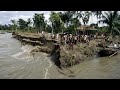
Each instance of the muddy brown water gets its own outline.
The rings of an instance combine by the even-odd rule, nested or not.
[[[34,57],[29,53],[33,48],[32,46],[28,45],[22,46],[20,42],[17,40],[13,38],[10,37],[12,37],[11,33],[8,33],[4,34],[0,34],[0,79],[119,79],[120,77],[120,55],[116,55],[116,56],[110,58],[108,57],[97,58],[95,57],[94,59],[85,61],[80,64],[70,68],[70,69],[72,72],[73,77],[67,74],[69,70],[63,71],[67,73],[65,74],[63,74],[59,72],[59,70],[50,59],[47,54],[43,53],[36,53]]]

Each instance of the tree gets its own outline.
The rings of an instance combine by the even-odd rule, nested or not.
[[[43,30],[45,30],[44,25],[45,25],[45,21],[44,18],[45,20],[44,14],[36,14],[36,12],[33,18],[33,23],[35,27],[38,31],[39,32]]]
[[[106,15],[103,15],[102,20],[98,21],[101,22],[102,22],[108,25],[108,29],[111,33],[112,34],[113,34],[112,31],[115,27],[115,22],[118,17],[118,11],[110,11],[103,13]]]
[[[67,28],[69,25],[70,19],[75,15],[76,11],[65,11],[62,13],[63,12],[58,13],[59,15],[59,16],[63,22],[66,26]]]
[[[27,22],[25,20],[21,19],[19,19],[18,22],[19,26],[21,30],[25,30],[26,27],[28,27]]]
[[[93,15],[97,17],[97,26],[99,22],[99,19],[101,19],[103,14],[102,11],[92,11],[90,12],[94,14]]]
[[[1,23],[0,26],[0,30],[2,30],[3,29]]]
[[[86,11],[82,13],[82,19],[85,26],[89,21],[90,15],[91,17],[91,12],[90,11]]]
[[[114,27],[113,30],[120,35],[120,15],[116,18],[115,19],[115,20],[113,24]]]
[[[46,31],[50,33],[51,33],[52,29],[52,27],[50,25],[46,24]]]
[[[32,23],[31,19],[29,18],[28,18],[27,22],[28,32],[30,28],[30,26]]]
[[[82,12],[84,11],[76,11],[75,14],[76,14],[76,18],[81,19],[82,17]]]
[[[13,20],[11,20],[12,24],[13,24],[13,28],[12,29],[17,31],[17,21]]]
[[[12,30],[12,25],[10,24],[8,24],[9,30]]]
[[[101,19],[102,15],[102,11],[90,11],[98,18],[96,19]]]
[[[58,13],[60,17],[63,22],[63,23],[66,28],[66,30],[71,33],[72,32],[74,32],[75,28],[76,28],[80,25],[81,25],[80,21],[78,20],[82,18],[82,11],[63,11],[65,12],[60,12]],[[74,31],[71,31],[72,29]],[[65,29],[65,28],[64,27],[64,29]],[[70,31],[69,31],[69,30],[70,30]]]
[[[52,27],[52,35],[54,30],[55,34],[56,33],[60,32],[62,28],[62,32],[63,32],[64,24],[59,15],[59,13],[51,12],[50,17],[50,19],[49,17]]]
[[[3,25],[0,25],[0,30],[12,30],[11,25],[12,24],[7,24]]]
[[[76,33],[77,34],[76,30],[78,26],[79,27],[81,24],[78,18],[72,18],[71,21],[71,25],[73,25],[73,29]]]

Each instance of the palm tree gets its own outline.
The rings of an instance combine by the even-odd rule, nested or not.
[[[81,17],[82,19],[82,12],[84,11],[76,11],[75,15],[76,13],[76,18],[80,19]]]
[[[76,11],[64,11],[63,13],[61,12],[57,13],[59,14],[59,16],[63,22],[66,26],[67,28],[69,25],[70,20],[76,13]]]
[[[98,21],[101,22],[102,22],[108,25],[108,29],[111,33],[111,36],[113,34],[112,31],[114,29],[115,25],[114,24],[117,17],[118,19],[118,11],[110,11],[103,13],[106,15],[103,15],[102,20]]]
[[[102,15],[102,11],[91,11],[91,13],[95,14],[93,15],[97,17],[97,26],[99,22],[99,19],[101,19],[103,14]]]
[[[120,36],[120,14],[115,20],[113,24],[114,26],[113,30],[114,30],[118,33],[119,33]]]
[[[102,11],[90,11],[98,18],[96,19],[100,19],[102,15]]]
[[[87,11],[86,10],[83,14],[82,12],[82,19],[85,26],[89,21],[90,16],[92,15],[91,12]]]

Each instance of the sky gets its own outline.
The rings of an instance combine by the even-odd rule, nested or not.
[[[10,20],[15,20],[13,19],[18,20],[20,18],[25,19],[23,20],[27,20],[29,18],[33,18],[34,13],[44,13],[46,21],[47,20],[48,20],[50,15],[50,11],[0,11],[0,24],[4,25],[5,24],[11,24]],[[89,21],[88,25],[92,23],[97,23],[97,18],[95,16],[91,16]],[[103,24],[99,24],[99,26],[103,26]],[[83,23],[82,22],[82,24],[83,24]]]

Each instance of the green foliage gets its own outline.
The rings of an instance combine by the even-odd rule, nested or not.
[[[99,19],[101,19],[102,15],[103,15],[102,12],[103,11],[90,11]]]
[[[106,23],[108,25],[108,29],[111,33],[111,35],[115,27],[115,22],[117,19],[119,15],[118,16],[118,11],[109,11],[104,13],[106,14],[104,16],[103,14],[102,20],[98,21],[101,22]]]
[[[44,14],[37,14],[35,13],[33,17],[33,25],[34,25],[37,30],[38,28],[38,32],[43,31],[41,30],[45,30],[45,23],[46,25],[44,18],[45,20]]]
[[[98,29],[98,33],[100,34],[105,33],[109,33],[108,27],[102,27]]]
[[[8,24],[9,25],[4,24],[6,25],[0,25],[0,30],[11,30],[12,29],[12,25]]]
[[[72,34],[75,34],[74,26],[72,25],[71,25],[65,29],[65,32]]]
[[[18,24],[17,26],[17,21],[13,20],[11,20],[11,21],[13,25],[12,26],[12,30],[17,30]]]
[[[71,24],[73,28],[72,28],[74,33],[75,30],[76,32],[77,26],[78,28],[81,24],[79,20],[77,19],[79,18],[71,18]]]
[[[46,25],[46,27],[45,31],[51,33],[52,29],[53,28],[49,25]]]
[[[29,18],[28,17],[27,24],[28,32],[30,30],[30,26],[32,23],[31,19]]]
[[[52,12],[51,13],[50,18],[49,18],[52,24],[52,28],[55,33],[61,32],[62,30],[63,28],[64,30],[64,24],[60,17],[58,13]]]
[[[19,19],[18,22],[19,26],[21,30],[25,30],[26,27],[28,27],[27,22],[25,20],[21,19]]]
[[[111,33],[117,35],[115,34],[120,34],[120,14],[119,16],[118,11],[107,11],[103,13],[102,11],[64,11],[62,12],[51,12],[49,20],[50,25],[49,23],[48,25],[48,21],[45,21],[45,18],[43,13],[39,14],[36,13],[34,14],[32,19],[30,19],[29,17],[27,21],[24,20],[20,18],[18,21],[14,20],[11,20],[12,24],[4,25],[0,25],[0,30],[22,31],[29,32],[38,32],[45,31],[51,33],[51,32],[54,33],[61,33],[66,32],[75,34],[76,32],[76,28],[80,26],[81,24],[80,19],[82,19],[84,24],[86,25],[89,21],[90,18],[92,14],[96,16],[100,21],[99,22],[102,22],[108,25],[108,27],[99,28],[98,25],[98,24],[99,23],[95,24],[94,23],[89,26],[93,26],[98,29],[98,33]],[[33,19],[33,27],[32,25],[32,21]]]
[[[89,21],[89,19],[92,14],[90,11],[86,11],[82,13],[82,19],[85,26]]]

